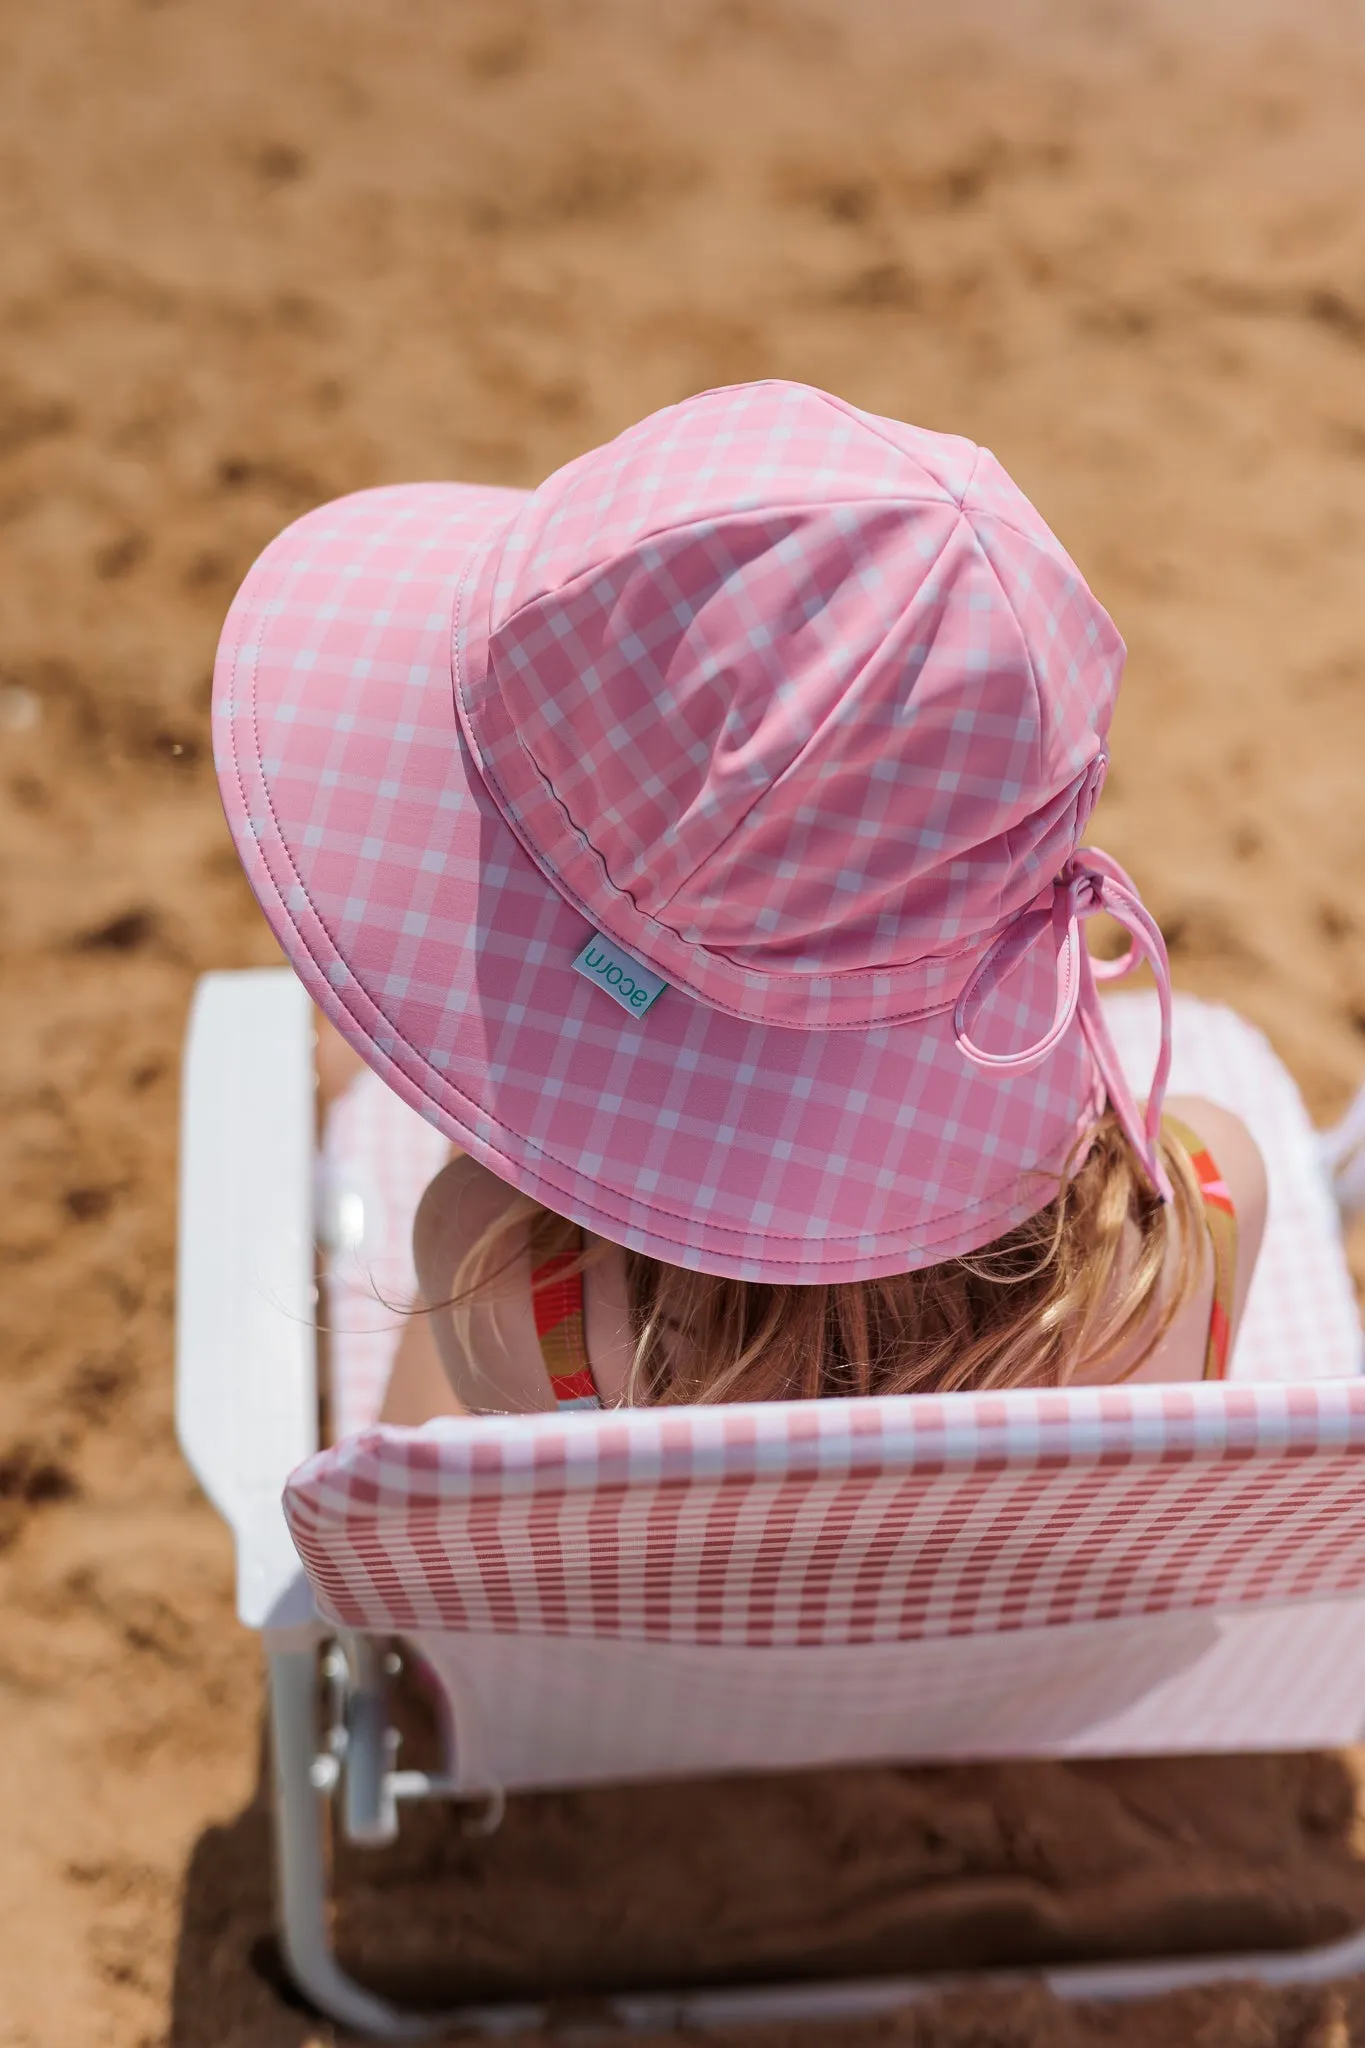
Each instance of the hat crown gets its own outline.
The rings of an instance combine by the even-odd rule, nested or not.
[[[757,992],[776,980],[793,1023],[808,981],[816,1018],[828,1019],[830,979],[899,976],[929,960],[978,954],[984,941],[1056,875],[1082,833],[1102,779],[1104,742],[1124,653],[1119,635],[1054,536],[990,454],[967,441],[875,417],[807,387],[773,383],[708,393],[655,415],[555,474],[534,493],[507,531],[492,595],[488,669],[525,753],[589,866],[576,862],[576,892],[600,923],[649,959],[653,930],[675,936],[700,961],[727,975],[726,1007],[746,1008],[732,975]],[[532,847],[554,872],[555,848]]]

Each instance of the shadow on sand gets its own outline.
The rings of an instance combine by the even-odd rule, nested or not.
[[[348,1970],[387,1995],[423,2004],[757,1977],[927,1971],[1110,1956],[1300,1945],[1336,1938],[1365,1920],[1365,1863],[1355,1853],[1357,1786],[1345,1757],[1308,1755],[848,1770],[529,1795],[511,1800],[503,1828],[490,1839],[469,1839],[450,1808],[408,1809],[398,1843],[380,1852],[338,1846],[334,1876],[337,1947]],[[270,1829],[263,1747],[258,1793],[239,1817],[200,1836],[186,1872],[169,2048],[300,2048],[319,2037],[319,2022],[289,1985],[274,1941]],[[402,1705],[405,1762],[422,1763],[430,1736],[418,1702]]]

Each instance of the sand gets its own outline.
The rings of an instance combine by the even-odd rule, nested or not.
[[[1210,21],[1198,39],[1149,7],[1036,5],[1008,20],[866,0],[699,0],[678,9],[344,0],[66,0],[0,18],[0,780],[3,1115],[0,1323],[0,2040],[9,2048],[299,2048],[330,2033],[284,1993],[270,1935],[258,1652],[232,1621],[228,1543],[176,1454],[170,1410],[177,1045],[194,975],[273,956],[225,841],[207,757],[207,684],[217,628],[238,576],[285,518],[347,487],[428,476],[525,484],[653,406],[713,383],[778,372],[991,445],[1054,523],[1123,627],[1132,659],[1097,837],[1134,868],[1168,934],[1179,984],[1233,1001],[1265,1028],[1324,1117],[1365,1073],[1365,614],[1358,565],[1365,524],[1365,63],[1351,12],[1314,5]],[[924,1966],[1322,1937],[1365,1919],[1360,1762],[1318,1757],[876,1773],[516,1802],[502,1836],[477,1846],[429,1815],[382,1864],[347,1859],[340,1923],[349,1954],[415,1988],[588,1986],[659,1974]],[[1277,1996],[1237,1987],[1123,2013],[1064,2012],[1040,1992],[940,2002],[875,2035],[918,2046],[1200,2042],[1337,2048],[1365,2038],[1360,1990]]]

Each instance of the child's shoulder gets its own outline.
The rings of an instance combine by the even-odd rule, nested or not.
[[[1173,1096],[1166,1099],[1166,1112],[1183,1124],[1207,1147],[1229,1192],[1241,1233],[1258,1245],[1264,1224],[1268,1198],[1267,1174],[1262,1154],[1245,1122],[1233,1112],[1207,1098],[1196,1096]]]
[[[449,1294],[456,1269],[474,1246],[520,1199],[513,1188],[467,1154],[456,1151],[427,1186],[419,1202],[414,1221],[413,1254],[420,1291],[428,1302],[443,1299]]]

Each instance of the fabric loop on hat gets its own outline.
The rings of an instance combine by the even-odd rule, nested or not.
[[[1171,1185],[1160,1152],[1160,1121],[1171,1061],[1171,989],[1166,948],[1159,928],[1141,902],[1132,881],[1118,863],[1098,849],[1088,848],[1073,855],[1057,878],[1050,903],[1036,906],[1015,918],[990,948],[959,996],[954,1011],[954,1037],[961,1052],[977,1067],[1003,1072],[1026,1072],[1038,1066],[1052,1053],[1077,1016],[1111,1104],[1156,1193],[1164,1202],[1173,1198]],[[990,1053],[971,1039],[968,1021],[1050,928],[1058,934],[1057,1002],[1048,1030],[1030,1046],[1004,1053]],[[1161,1018],[1161,1044],[1145,1111],[1140,1111],[1113,1048],[1096,984],[1121,980],[1145,960],[1150,964],[1157,984]],[[1130,944],[1116,960],[1097,960],[1091,955],[1082,935],[1082,922],[1097,914],[1107,914],[1126,929]]]

